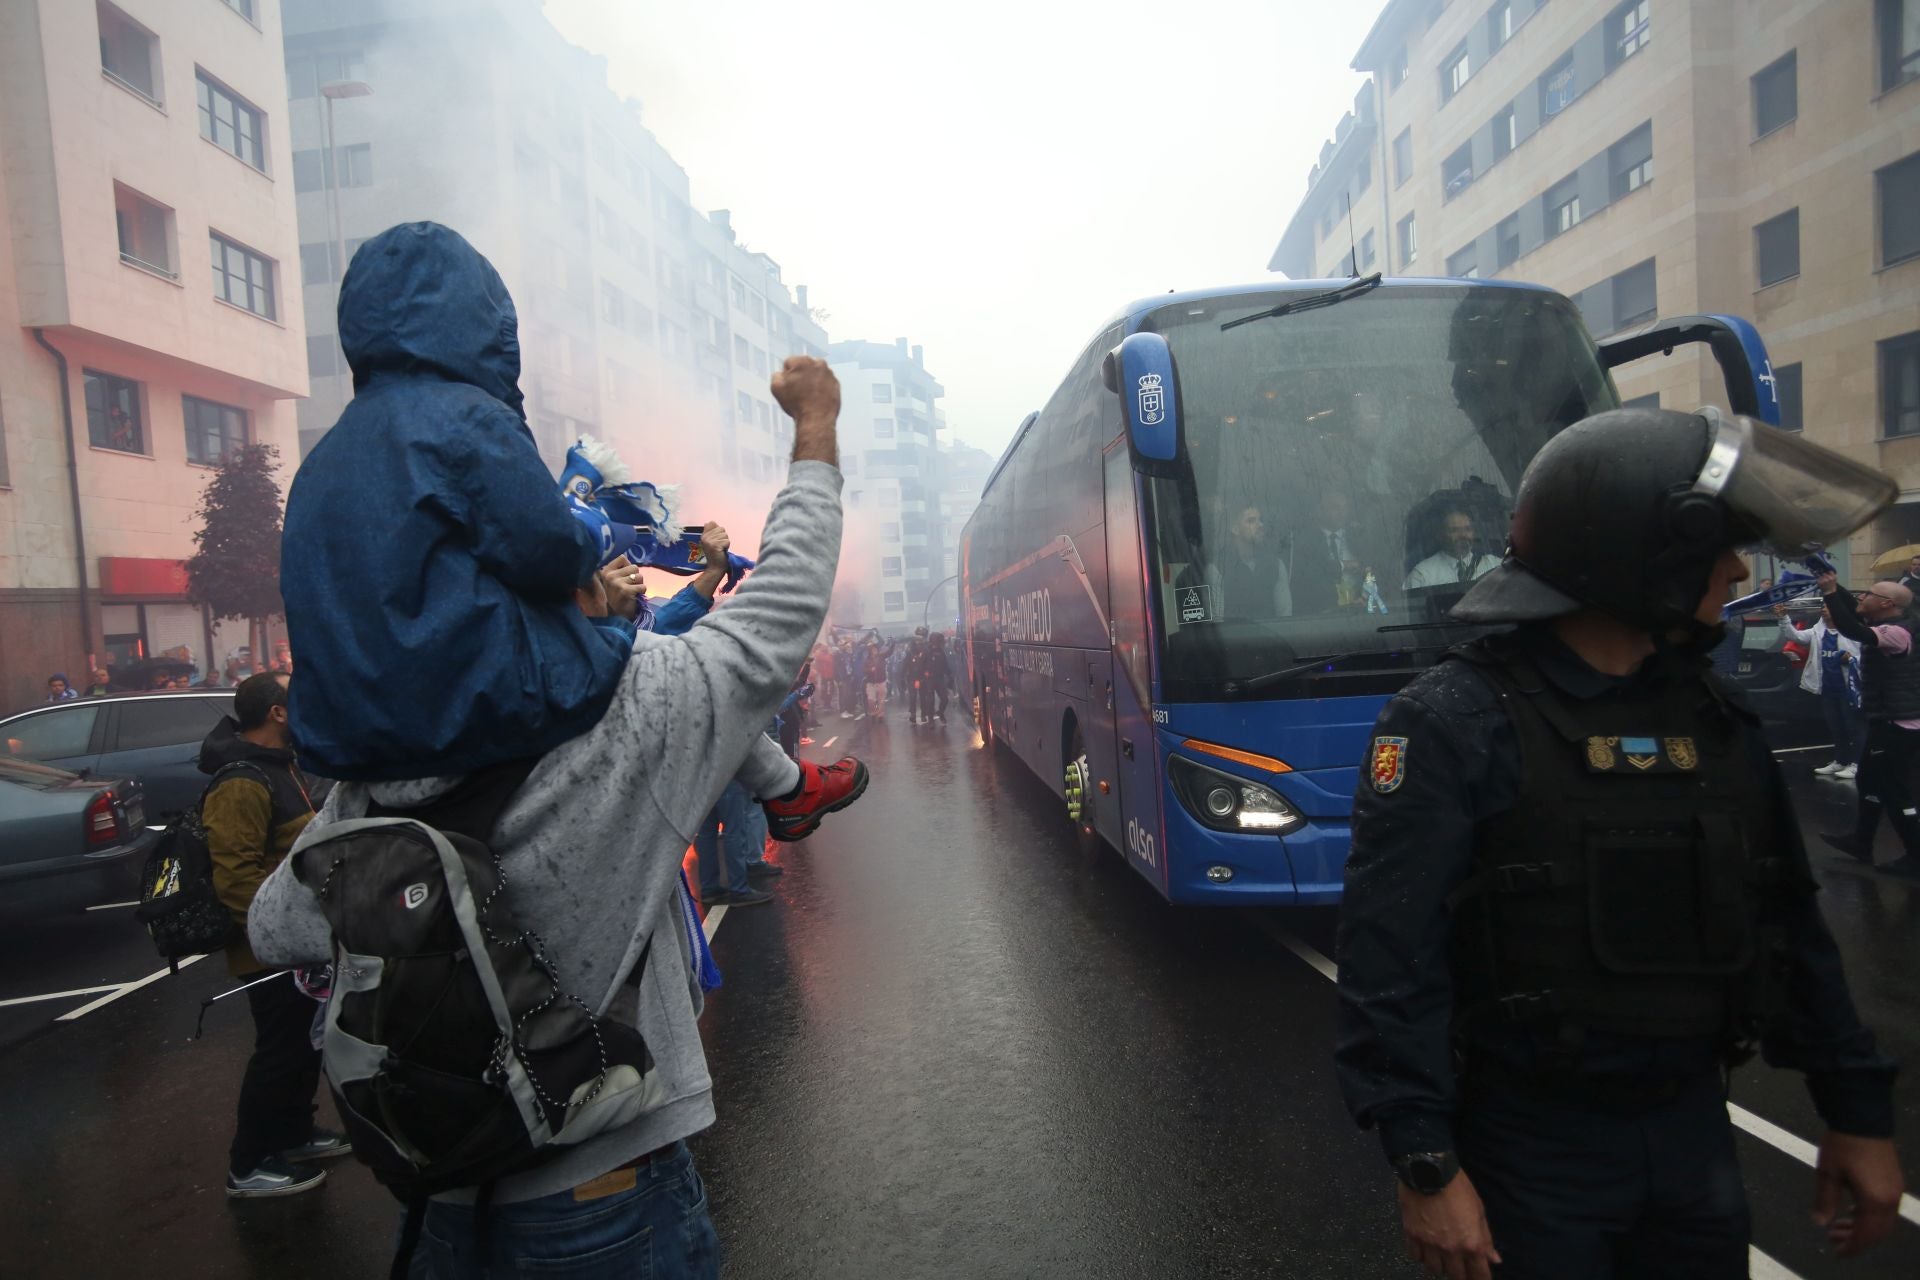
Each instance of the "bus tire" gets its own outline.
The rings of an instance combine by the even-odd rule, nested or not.
[[[1063,798],[1067,800],[1068,817],[1073,826],[1075,852],[1085,858],[1098,856],[1104,842],[1098,833],[1094,818],[1097,790],[1087,761],[1084,737],[1077,721],[1072,723],[1063,765]]]

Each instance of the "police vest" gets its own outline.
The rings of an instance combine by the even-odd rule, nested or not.
[[[1874,645],[1862,645],[1862,711],[1869,719],[1888,720],[1904,720],[1920,718],[1920,656],[1910,651],[1901,655],[1890,655]],[[1912,635],[1919,625],[1911,615],[1901,615],[1880,625],[1898,626]]]
[[[1456,995],[1456,1031],[1466,1035],[1488,1020],[1534,1025],[1577,1043],[1586,1030],[1654,1038],[1717,1037],[1731,1046],[1751,1040],[1779,1012],[1786,940],[1763,909],[1764,897],[1785,878],[1773,831],[1768,777],[1752,768],[1741,717],[1699,673],[1679,673],[1668,682],[1582,700],[1565,695],[1520,654],[1496,643],[1471,645],[1448,656],[1472,662],[1497,693],[1517,737],[1523,779],[1515,807],[1480,823],[1475,832],[1474,872],[1455,894],[1450,957]]]

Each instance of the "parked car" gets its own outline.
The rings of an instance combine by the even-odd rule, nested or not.
[[[119,778],[111,780],[88,779],[66,770],[19,759],[0,758],[0,910],[41,909],[50,906],[76,908],[134,897],[143,862],[160,835],[146,824],[144,793],[138,780]]]
[[[1827,741],[1819,702],[1799,688],[1803,667],[1783,650],[1780,620],[1770,613],[1737,619],[1733,625],[1740,629],[1740,648],[1731,679],[1747,696],[1777,745],[1797,744],[1803,741]],[[1804,627],[1819,616],[1815,613],[1794,615],[1796,623]]]
[[[132,777],[143,783],[149,818],[159,824],[195,803],[208,780],[196,767],[201,743],[222,717],[232,713],[234,694],[232,688],[127,694],[78,699],[37,708],[0,720],[0,758],[38,762],[87,778]]]

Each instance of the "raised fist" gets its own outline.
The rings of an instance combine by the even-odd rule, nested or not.
[[[815,357],[795,356],[788,358],[772,378],[772,394],[785,412],[799,425],[836,421],[840,406],[840,386],[827,362]]]

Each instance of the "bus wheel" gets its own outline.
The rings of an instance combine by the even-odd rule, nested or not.
[[[1075,847],[1081,854],[1090,856],[1097,853],[1102,842],[1094,823],[1095,792],[1082,732],[1076,724],[1071,736],[1064,773],[1064,794],[1068,815],[1074,826]]]

